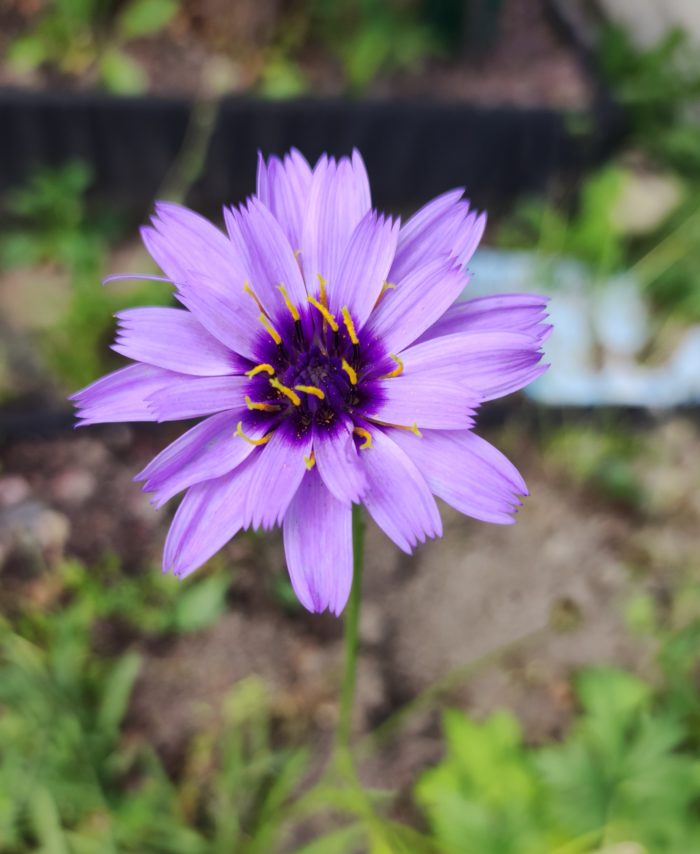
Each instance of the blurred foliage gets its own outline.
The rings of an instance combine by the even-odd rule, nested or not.
[[[87,209],[85,197],[92,180],[90,171],[84,163],[74,162],[59,168],[41,170],[32,177],[25,187],[8,193],[5,198],[5,224],[0,235],[0,269],[26,268],[41,277],[43,266],[47,265],[68,275],[70,282],[70,296],[67,311],[39,335],[37,344],[45,359],[48,371],[67,389],[73,389],[94,379],[111,366],[106,345],[113,325],[113,313],[126,305],[166,304],[170,299],[169,292],[144,284],[129,289],[128,294],[118,287],[101,287],[99,283],[104,274],[108,246],[114,243],[123,228],[119,218],[111,213],[101,215]]]
[[[642,854],[679,854],[700,849],[700,818],[695,807],[700,796],[700,764],[697,733],[672,692],[656,690],[637,677],[612,667],[586,668],[577,679],[576,692],[581,711],[563,743],[533,748],[525,747],[518,722],[507,712],[498,713],[479,724],[452,710],[443,719],[447,753],[438,766],[424,774],[415,791],[439,843],[446,851],[470,854],[539,854],[544,851],[568,854],[614,850],[618,843]],[[697,645],[685,651],[685,667],[697,664]],[[695,713],[700,707],[697,688],[691,700]]]
[[[9,47],[7,59],[18,72],[30,72],[45,65],[61,73],[76,76],[94,70],[100,82],[110,91],[121,94],[132,94],[142,92],[147,88],[148,80],[141,66],[125,53],[123,48],[132,40],[156,35],[168,25],[179,9],[179,0],[129,0],[125,3],[114,0],[48,0],[38,18],[25,33],[17,37]]]

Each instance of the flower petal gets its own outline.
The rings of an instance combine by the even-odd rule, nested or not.
[[[306,470],[305,457],[309,457],[312,445],[312,431],[308,430],[299,438],[294,427],[289,420],[283,422],[266,445],[259,449],[251,458],[254,465],[244,507],[244,526],[269,528],[281,520],[299,486]]]
[[[205,376],[224,375],[244,372],[250,366],[208,333],[193,315],[189,312],[173,308],[155,307],[126,309],[116,314],[119,324],[116,343],[112,349],[128,358],[182,373]]]
[[[376,396],[380,402],[365,412],[366,417],[385,423],[410,427],[442,429],[466,429],[473,426],[475,411],[481,401],[481,395],[475,391],[454,383],[438,375],[422,374],[418,376],[404,376],[376,381],[373,385],[379,392]]]
[[[406,431],[388,430],[389,435],[415,463],[425,478],[433,493],[461,512],[484,521],[500,524],[512,524],[513,515],[521,503],[517,496],[527,494],[527,487],[512,463],[495,448],[469,431],[425,431],[421,439]]]
[[[324,485],[318,472],[314,469],[306,473],[284,517],[283,527],[285,554],[292,585],[299,600],[310,611],[318,613],[328,609],[337,616],[341,613],[347,601],[352,583],[352,568],[353,556],[351,510],[350,506],[337,500]]]
[[[469,211],[469,202],[460,200],[464,190],[458,189],[444,194],[429,202],[407,221],[400,231],[395,258],[389,276],[390,282],[396,282],[410,273],[414,268],[446,253],[454,256],[463,267],[467,264],[480,240],[485,226],[485,216]]]
[[[367,477],[368,488],[362,500],[373,519],[396,544],[400,548],[409,553],[417,543],[424,542],[427,537],[442,536],[442,524],[437,506],[425,479],[405,452],[380,429],[371,428],[372,446],[360,452],[360,463]]]
[[[327,281],[332,290],[341,260],[351,236],[357,225],[370,209],[371,202],[369,184],[365,167],[359,152],[354,150],[351,161],[344,157],[338,163],[324,155],[317,163],[312,178],[307,211],[302,231],[301,258],[307,290],[310,295],[317,297],[319,293],[319,274]]]
[[[367,329],[382,340],[388,350],[398,352],[416,339],[442,315],[461,293],[468,281],[462,267],[453,257],[446,256],[433,260],[411,272],[384,293],[369,319]]]
[[[148,403],[148,397],[163,388],[172,387],[178,388],[182,382],[192,378],[149,365],[138,364],[129,366],[105,376],[71,396],[77,408],[78,426],[100,423],[138,421],[156,421],[157,416]]]
[[[304,219],[308,203],[312,177],[312,171],[307,161],[296,148],[292,148],[282,161],[273,155],[266,164],[261,154],[258,161],[258,175],[256,195],[271,212],[279,223],[294,250],[301,249],[301,237]]]
[[[352,425],[348,419],[329,429],[315,429],[313,444],[315,458],[319,473],[325,485],[337,499],[346,503],[358,502],[365,487],[365,479],[359,465],[358,454],[352,435]]]
[[[221,477],[192,486],[185,495],[174,517],[165,543],[163,559],[163,572],[172,571],[177,577],[185,577],[198,568],[224,546],[243,526],[243,504],[253,467],[251,462],[247,460],[233,471]]]
[[[530,336],[517,333],[491,332],[474,332],[443,336],[425,341],[410,347],[401,353],[405,379],[427,379],[438,376],[445,382],[475,391],[481,395],[483,400],[490,400],[520,389],[546,370],[546,365],[538,364],[542,356],[538,341]]]
[[[274,216],[259,199],[252,197],[244,207],[226,210],[224,215],[230,238],[244,263],[247,281],[271,317],[290,317],[279,287],[283,284],[292,303],[305,314],[308,306],[306,290],[301,272],[291,244]]]
[[[514,293],[483,297],[456,303],[447,309],[440,319],[429,328],[417,341],[426,340],[450,334],[479,331],[512,332],[530,335],[542,342],[552,328],[543,322],[547,317],[546,308],[549,298],[533,294]]]
[[[179,383],[174,382],[148,396],[148,404],[155,415],[157,422],[188,419],[232,409],[240,412],[244,399],[244,394],[249,382],[248,378],[237,376],[213,377],[201,377],[183,376]]]
[[[144,481],[143,491],[154,493],[153,503],[159,507],[179,492],[197,483],[219,477],[231,471],[252,453],[255,446],[235,434],[238,421],[243,421],[245,434],[254,439],[261,438],[267,429],[264,423],[256,422],[248,418],[249,413],[239,413],[227,411],[209,417],[186,432],[154,458],[134,479]]]
[[[350,238],[338,267],[337,280],[329,282],[328,289],[329,304],[332,312],[337,315],[347,306],[358,330],[365,324],[381,292],[383,285],[387,278],[394,255],[399,228],[399,222],[378,215],[375,211],[369,211],[357,226]]]

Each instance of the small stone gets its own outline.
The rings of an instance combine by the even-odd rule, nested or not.
[[[70,524],[68,518],[37,501],[26,501],[0,511],[0,554],[3,564],[14,552],[23,552],[31,554],[42,553],[46,559],[56,560],[62,556],[70,533]]]
[[[94,474],[87,470],[75,468],[65,470],[52,479],[50,486],[52,497],[59,501],[72,505],[80,505],[93,496],[96,490],[97,483]]]
[[[17,475],[8,475],[0,478],[0,507],[9,507],[20,503],[28,498],[31,493],[31,489],[29,483],[23,478]]]

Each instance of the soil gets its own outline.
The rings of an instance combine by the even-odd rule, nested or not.
[[[416,62],[409,72],[381,74],[364,93],[370,97],[413,97],[444,101],[580,109],[588,107],[592,94],[590,82],[574,49],[565,44],[546,12],[546,0],[504,0],[499,29],[492,44],[474,46],[449,60],[427,59]],[[238,94],[257,91],[262,69],[272,60],[276,60],[278,50],[270,46],[273,38],[282,25],[280,16],[285,4],[278,0],[239,0],[233,5],[224,0],[186,0],[178,16],[160,36],[131,42],[125,50],[146,69],[152,93],[167,95],[195,95],[199,93]],[[300,73],[307,80],[309,92],[316,95],[343,95],[346,89],[342,70],[337,60],[319,46],[305,47],[298,58]],[[97,86],[95,68],[88,67],[76,76],[62,75],[47,67],[22,76],[0,60],[0,86],[26,86],[32,88],[85,89]],[[0,7],[0,58],[4,55],[13,38],[38,19],[45,4],[38,0],[6,0]]]
[[[398,551],[373,524],[368,525],[359,690],[355,724],[358,737],[386,722],[401,708],[440,681],[446,688],[385,737],[363,764],[363,776],[369,784],[405,786],[440,753],[438,708],[447,700],[480,717],[499,707],[510,707],[522,721],[528,740],[538,742],[561,734],[573,712],[570,675],[583,664],[609,662],[652,673],[651,648],[625,628],[621,614],[630,595],[645,590],[660,598],[697,570],[700,503],[700,427],[688,419],[676,416],[637,431],[650,451],[640,458],[637,474],[646,499],[638,510],[619,506],[584,487],[542,450],[542,437],[513,415],[504,426],[485,434],[517,462],[531,489],[514,527],[501,527],[468,520],[443,505],[444,538],[420,547],[410,559]],[[171,770],[178,772],[190,737],[217,709],[234,682],[255,673],[271,686],[279,719],[299,731],[323,754],[336,716],[341,648],[341,621],[283,606],[273,592],[274,579],[285,572],[279,535],[237,537],[224,551],[222,560],[233,569],[227,613],[212,628],[158,644],[133,639],[146,659],[128,717],[129,729],[154,744]],[[133,474],[180,430],[116,426],[46,439],[14,441],[0,449],[0,570],[7,606],[36,583],[36,569],[12,556],[12,542],[4,536],[21,507],[33,520],[30,533],[47,569],[67,554],[91,563],[110,550],[122,556],[124,573],[155,572],[172,508],[155,511],[132,481]]]

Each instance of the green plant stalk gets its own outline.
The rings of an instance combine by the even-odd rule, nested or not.
[[[344,670],[341,691],[339,717],[336,735],[336,752],[349,754],[352,722],[352,712],[356,685],[357,663],[359,644],[359,624],[361,600],[361,586],[364,557],[364,522],[361,505],[352,505],[353,575],[351,591],[344,618]]]

